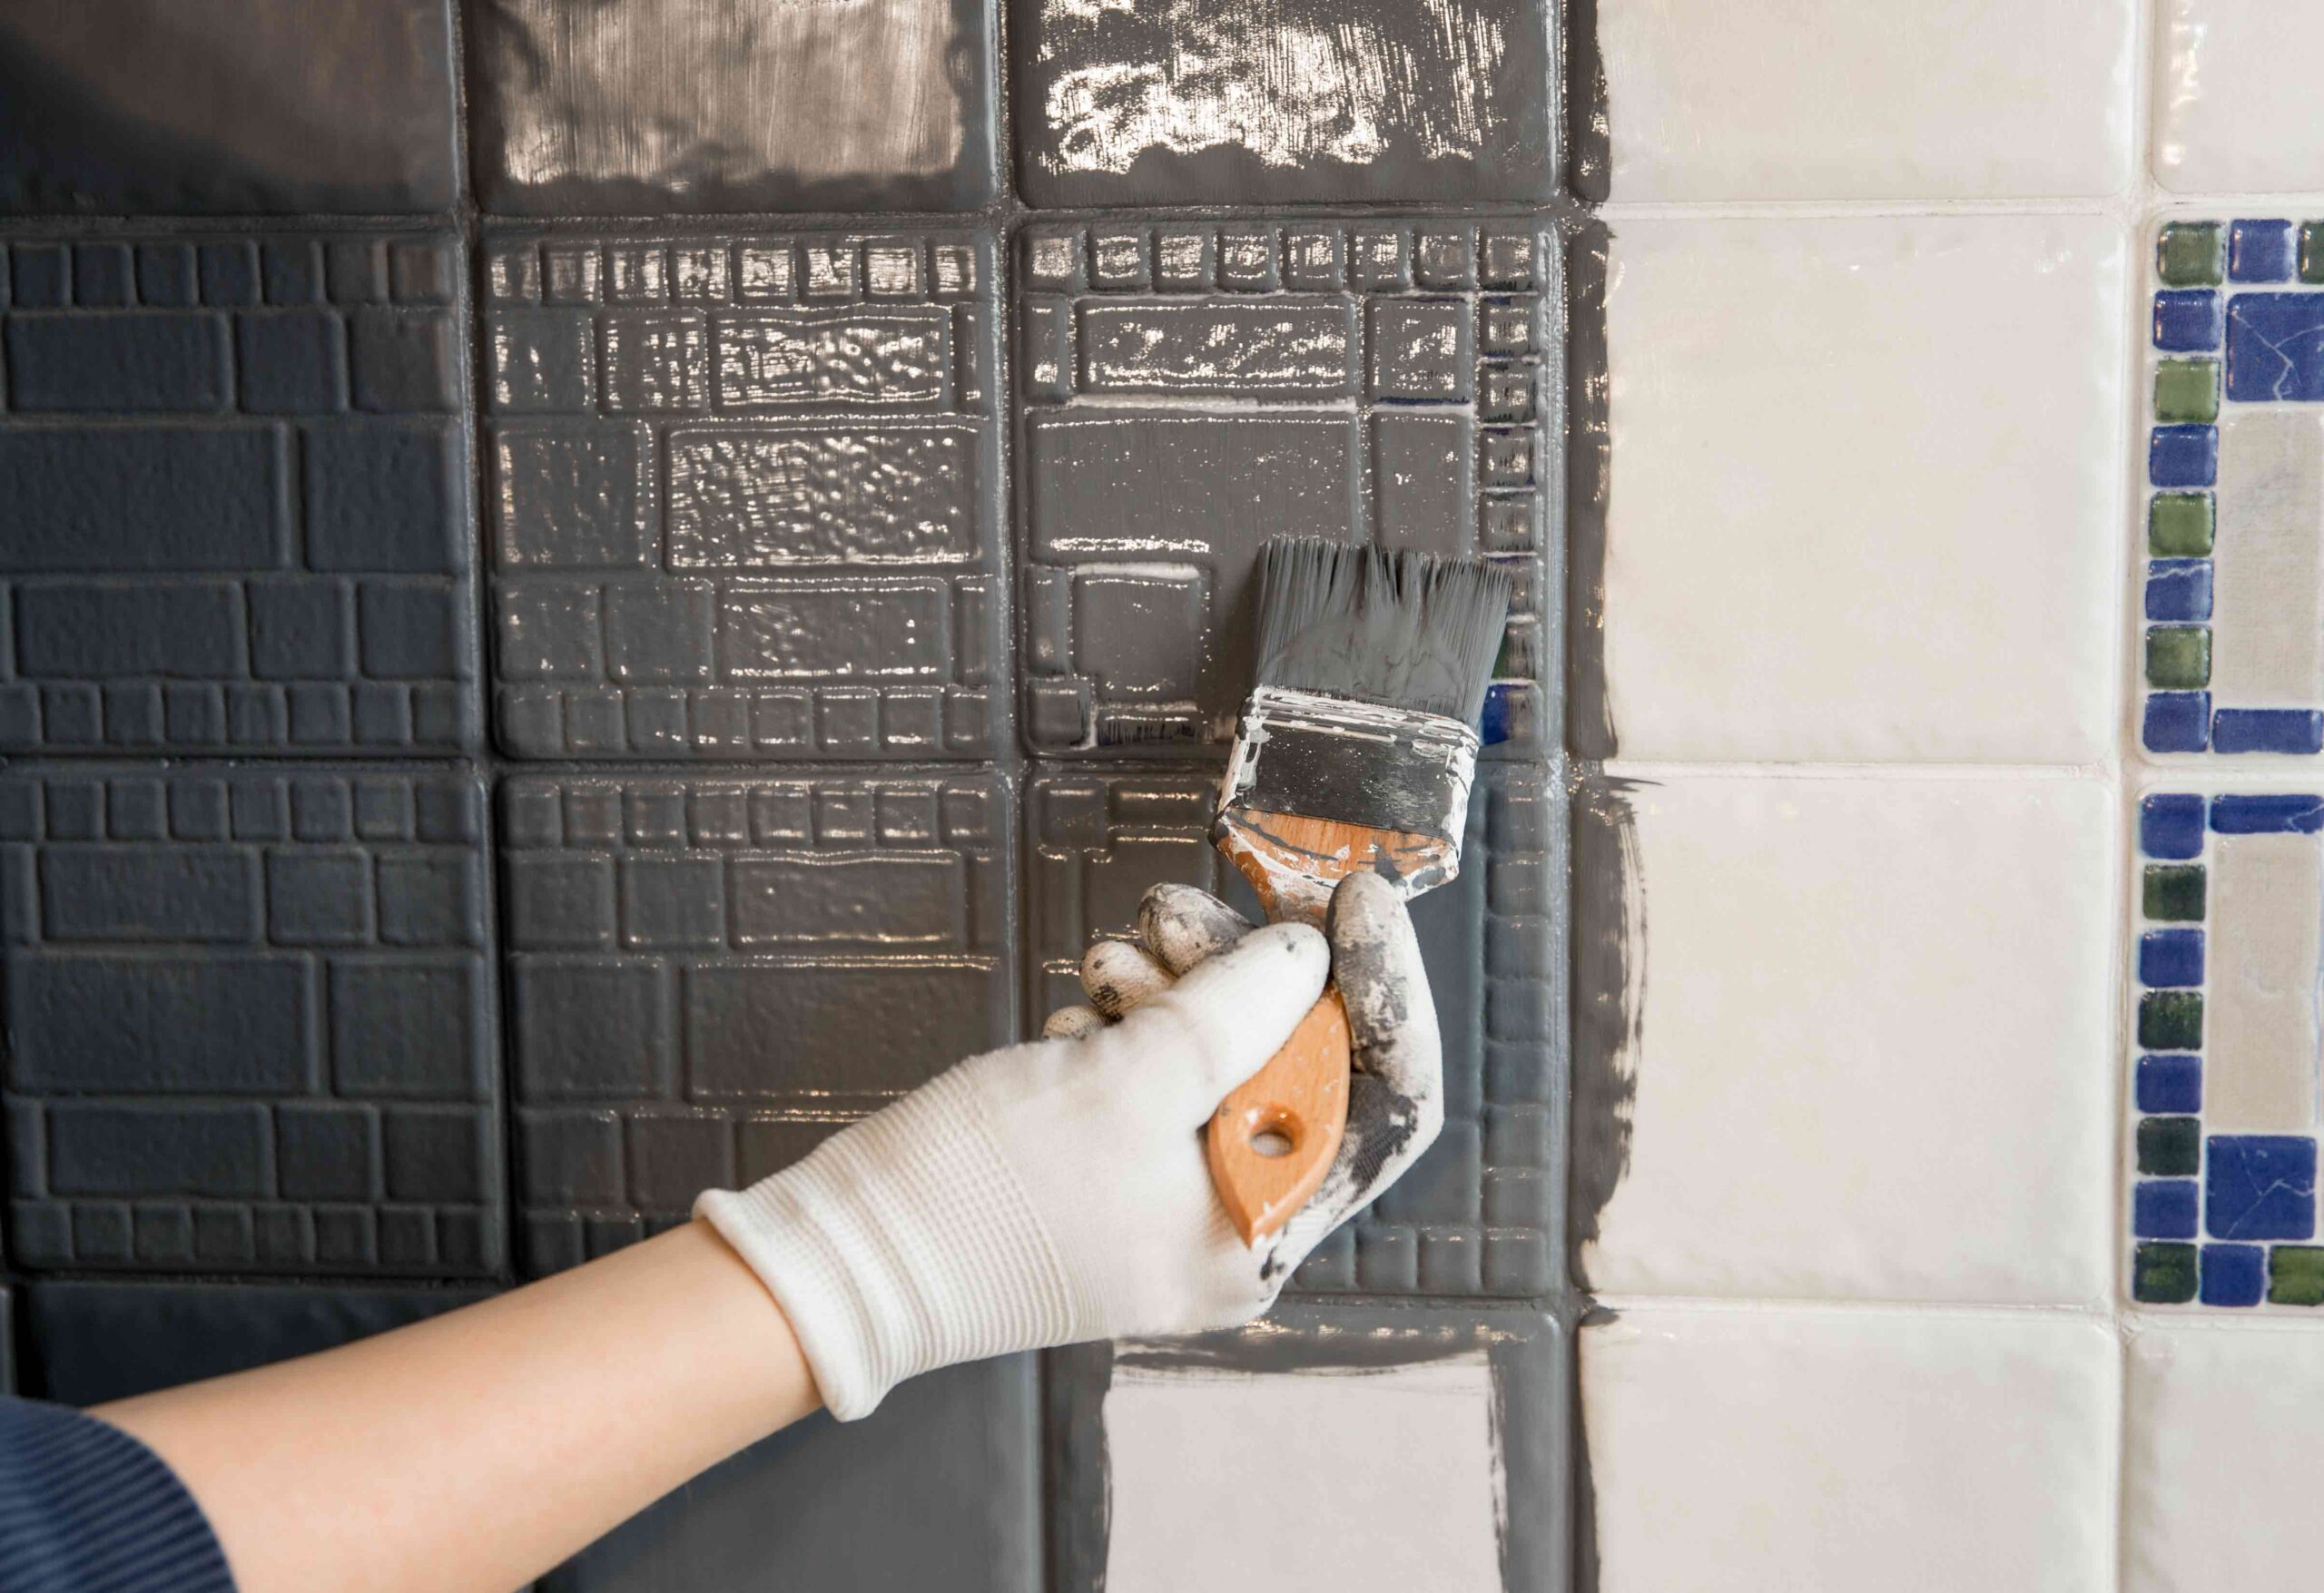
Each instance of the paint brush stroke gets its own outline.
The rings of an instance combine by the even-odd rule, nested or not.
[[[1573,1102],[1571,1241],[1577,1265],[1586,1270],[1587,1250],[1598,1237],[1599,1219],[1628,1170],[1643,1003],[1646,991],[1646,896],[1634,810],[1628,795],[1638,783],[1600,777],[1585,782],[1574,802],[1573,860],[1576,923],[1573,942]]]
[[[1580,757],[1602,761],[1616,756],[1619,742],[1605,673],[1605,608],[1608,513],[1610,486],[1610,414],[1606,299],[1611,235],[1602,223],[1592,221],[1568,243],[1569,325],[1567,467],[1568,554],[1571,574],[1567,592],[1567,717],[1574,750]]]

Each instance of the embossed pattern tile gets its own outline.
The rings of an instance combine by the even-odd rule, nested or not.
[[[1016,323],[1026,735],[1035,752],[1189,750],[1227,742],[1251,680],[1252,590],[1259,550],[1270,536],[1296,534],[1487,557],[1512,573],[1518,592],[1485,713],[1484,735],[1504,753],[1536,753],[1555,742],[1556,605],[1542,599],[1554,570],[1542,508],[1555,469],[1546,444],[1563,321],[1555,234],[1514,221],[1403,221],[1041,226],[1023,234]]]
[[[9,1254],[24,1267],[477,1275],[502,1264],[504,1220],[493,1003],[487,960],[482,793],[471,782],[445,774],[228,769],[194,766],[0,776],[0,942],[5,942]]]
[[[527,1267],[546,1273],[684,1221],[698,1191],[751,1182],[794,1160],[842,1124],[886,1104],[959,1058],[1010,1038],[1013,925],[1005,787],[991,774],[778,781],[512,778],[502,786],[502,887]]]
[[[1005,733],[992,270],[989,244],[970,232],[676,240],[498,238],[486,246],[485,274],[497,711],[502,748],[526,758],[853,759],[990,756]]]
[[[1321,1293],[1524,1296],[1548,1293],[1557,1275],[1559,1181],[1551,1169],[1561,1104],[1564,803],[1552,776],[1533,770],[1495,766],[1479,775],[1458,880],[1415,901],[1413,910],[1445,1043],[1446,1124],[1441,1140],[1383,1199],[1321,1245],[1294,1277],[1294,1289]],[[1218,890],[1255,919],[1257,903],[1206,839],[1216,779],[1167,767],[1100,772],[1051,767],[1032,776],[1027,787],[1029,1028],[1056,1007],[1081,998],[1074,972],[1090,937],[1127,931],[1147,886],[1166,879]]]
[[[465,402],[457,244],[449,235],[270,235],[178,240],[13,242],[0,310],[7,405],[0,418],[0,497],[9,517],[0,542],[0,603],[13,603],[13,632],[0,636],[0,752],[223,751],[275,753],[452,751],[472,743],[478,722],[468,448],[458,413]]]

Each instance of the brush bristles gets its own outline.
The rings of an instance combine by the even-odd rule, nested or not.
[[[1256,683],[1333,695],[1477,723],[1505,627],[1513,583],[1506,573],[1483,563],[1323,540],[1282,538],[1265,549],[1259,600]]]

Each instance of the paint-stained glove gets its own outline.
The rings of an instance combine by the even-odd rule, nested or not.
[[[1236,1325],[1264,1312],[1314,1245],[1399,1175],[1434,1139],[1442,1125],[1440,1036],[1418,949],[1403,904],[1384,880],[1362,873],[1339,887],[1323,934],[1295,923],[1255,929],[1214,898],[1185,887],[1156,886],[1141,904],[1138,943],[1102,942],[1085,963],[1083,980],[1095,1006],[1051,1019],[1051,1037],[974,1057],[746,1191],[705,1193],[695,1205],[758,1273],[786,1313],[831,1411],[843,1420],[864,1416],[902,1378],[960,1361],[1098,1338],[1160,1335]],[[1344,1142],[1316,1195],[1277,1233],[1246,1247],[1212,1188],[1201,1133],[1220,1100],[1265,1063],[1318,998],[1330,972],[1347,1007],[1355,1068]]]

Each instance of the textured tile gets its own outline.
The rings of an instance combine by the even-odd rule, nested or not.
[[[2313,190],[2324,167],[2324,126],[2314,114],[2312,62],[2324,45],[2324,16],[2309,8],[2269,4],[2267,0],[2162,0],[2156,22],[2152,150],[2153,173],[2165,187],[2181,193]]]
[[[1445,1044],[1446,1123],[1441,1141],[1380,1201],[1325,1243],[1295,1275],[1294,1289],[1324,1293],[1538,1296],[1555,1286],[1562,1183],[1552,1148],[1561,1145],[1565,839],[1562,795],[1554,776],[1513,766],[1482,771],[1472,801],[1460,877],[1413,906]],[[1147,887],[1167,879],[1216,890],[1256,919],[1257,903],[1206,838],[1216,791],[1216,776],[1163,767],[1098,773],[1052,766],[1029,779],[1027,798],[1029,1029],[1057,1007],[1082,998],[1074,972],[1091,936],[1127,931]]]
[[[776,5],[764,0],[619,0],[575,7],[559,0],[482,0],[468,8],[475,178],[484,208],[505,214],[633,214],[785,210],[971,210],[990,193],[995,165],[990,0],[865,0],[865,4]]]
[[[15,234],[0,309],[8,404],[0,416],[0,498],[10,505],[8,534],[0,539],[0,606],[13,607],[13,633],[0,632],[0,752],[229,752],[274,753],[445,752],[473,744],[478,722],[468,449],[461,422],[463,314],[450,234],[271,235],[67,244]]]
[[[1788,10],[1779,26],[1762,12],[1699,0],[1598,0],[1596,12],[1607,98],[1613,109],[1610,197],[1617,202],[2112,196],[2129,182],[2137,7],[2128,0],[1952,0],[1896,14],[1832,0]]]
[[[993,260],[980,234],[950,231],[705,238],[499,237],[484,251],[496,692],[499,744],[517,757],[763,760],[989,757],[1007,734],[1002,648]]]
[[[2109,1183],[2116,805],[2104,781],[2064,778],[1790,778],[1696,776],[1647,782],[1593,778],[1576,800],[1574,843],[1577,911],[1574,1224],[1581,1277],[1602,1293],[2027,1303],[2092,1303],[2111,1293]]]
[[[842,1426],[820,1412],[714,1468],[615,1529],[541,1582],[542,1593],[663,1593],[666,1589],[943,1588],[967,1593],[1034,1593],[1042,1586],[1037,1379],[1030,1357],[1011,1357],[955,1367],[901,1383],[871,1419]]]
[[[1178,0],[1146,6],[1087,5],[1077,0],[1016,0],[1012,17],[1019,183],[1029,203],[1046,207],[1208,202],[1529,200],[1549,198],[1555,182],[1553,19],[1547,0],[1430,0],[1417,7],[1376,0],[1302,0],[1256,9]]]
[[[10,1256],[24,1268],[472,1275],[501,1265],[505,1221],[480,789],[453,775],[181,766],[38,773],[20,764],[0,779],[0,943],[5,958]]]
[[[2034,1313],[1914,1313],[1649,1306],[1584,1327],[1579,1336],[1581,1410],[1595,1508],[1595,1559],[1603,1593],[1687,1587],[1715,1565],[1718,1588],[1742,1592],[1873,1587],[1909,1593],[2003,1587],[2096,1593],[2113,1588],[2113,1515],[2119,1366],[2113,1332],[2093,1320]]]
[[[1577,256],[1577,338],[1593,341],[1590,302],[1603,293],[1605,347],[1575,359],[1585,377],[1573,436],[1573,742],[1584,755],[1675,761],[2087,762],[2112,745],[2116,713],[2118,591],[2110,519],[2121,499],[2118,447],[2125,242],[2113,221],[2094,216],[1629,220]]]
[[[1512,571],[1519,590],[1484,718],[1485,737],[1509,752],[1536,752],[1557,740],[1557,618],[1543,604],[1560,564],[1543,504],[1556,497],[1548,423],[1556,418],[1562,301],[1555,234],[1528,221],[1391,220],[1038,228],[1022,235],[1017,325],[1026,736],[1035,751],[1192,749],[1228,741],[1251,683],[1250,591],[1260,548],[1272,536],[1305,535],[1490,557]]]
[[[1550,1318],[1523,1309],[1282,1305],[1253,1328],[1175,1340],[1077,1346],[1050,1356],[1048,1397],[1053,1587],[1063,1593],[1255,1586],[1502,1588],[1512,1593],[1551,1593],[1567,1586],[1570,1483],[1567,1341]],[[1382,1467],[1348,1463],[1393,1434],[1394,1462]]]
[[[0,26],[0,211],[113,214],[392,213],[448,211],[458,197],[451,14],[448,0],[107,0],[104,5],[12,5]]]
[[[700,1189],[750,1182],[794,1160],[842,1124],[886,1104],[960,1058],[1012,1037],[1010,821],[1005,785],[990,774],[947,777],[818,778],[811,781],[513,779],[502,784],[502,878],[526,1266],[537,1274],[556,1270],[684,1221]]]
[[[22,1291],[28,1393],[74,1405],[92,1405],[317,1352],[485,1298],[481,1290],[57,1282],[36,1283]]]

